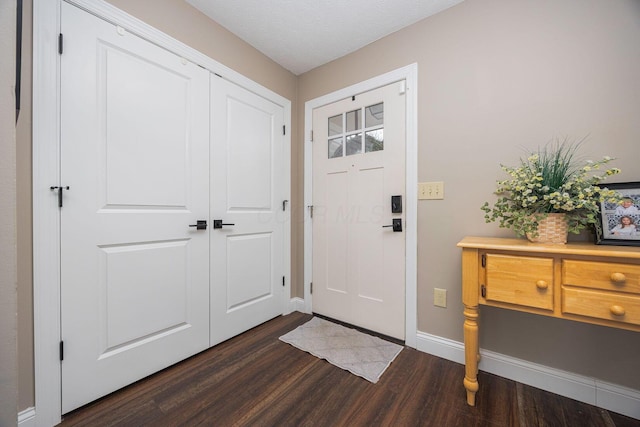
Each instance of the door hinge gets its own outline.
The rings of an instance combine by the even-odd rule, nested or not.
[[[59,346],[59,351],[60,361],[63,361],[64,357],[64,346],[63,341],[60,341]]]
[[[310,294],[313,294],[313,284],[311,281],[310,286]]]
[[[308,206],[310,214],[310,218],[313,218],[313,214],[314,206],[312,205],[310,205]]]
[[[59,54],[62,54],[63,52],[63,35],[64,34],[60,33],[58,39],[58,50]]]
[[[286,125],[284,125],[282,126],[283,134],[284,135],[286,135]]]
[[[283,276],[282,279],[282,285],[284,288],[285,284],[285,276]]]
[[[486,254],[482,254],[481,259],[481,265],[483,268],[486,267]]]
[[[313,142],[314,138],[313,131],[312,129],[310,132],[310,141]]]
[[[486,298],[486,287],[483,283],[481,286],[481,294],[482,298]]]
[[[282,210],[285,211],[286,211],[286,206],[288,202],[288,200],[283,200],[282,205]]]

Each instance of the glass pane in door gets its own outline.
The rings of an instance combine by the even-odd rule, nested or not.
[[[361,110],[360,109],[352,111],[346,113],[346,132],[350,132],[358,130],[362,128],[361,115]]]
[[[378,104],[372,105],[365,108],[365,122],[366,122],[365,126],[368,127],[382,125],[384,121],[384,106],[383,102]]]
[[[358,154],[362,153],[362,133],[357,133],[359,134],[350,135],[346,137],[346,143],[347,147],[346,151],[346,155],[351,155]]]
[[[343,126],[342,114],[334,116],[328,118],[328,136],[331,136],[340,134],[344,131],[342,130]]]
[[[370,152],[379,151],[384,149],[384,129],[379,129],[375,130],[366,132],[365,137],[365,152]]]
[[[328,142],[328,158],[333,158],[342,157],[343,155],[343,140],[341,136],[340,138],[330,139]]]

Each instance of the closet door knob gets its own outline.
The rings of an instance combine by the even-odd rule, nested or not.
[[[230,223],[225,223],[221,222],[224,220],[213,220],[213,228],[216,229],[220,229],[224,227],[222,226],[233,226],[236,224]]]
[[[205,220],[197,220],[197,224],[192,224],[188,226],[190,227],[194,227],[198,230],[206,230],[207,228],[207,221]]]

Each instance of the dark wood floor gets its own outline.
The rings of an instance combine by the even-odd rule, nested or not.
[[[483,372],[479,373],[480,389],[475,407],[468,407],[462,382],[464,366],[408,348],[402,351],[375,385],[280,341],[278,337],[310,319],[310,315],[295,313],[270,321],[252,330],[66,415],[61,426],[412,426],[518,426],[623,427],[640,426],[639,421]]]

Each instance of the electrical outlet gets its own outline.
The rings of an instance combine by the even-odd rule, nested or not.
[[[446,308],[446,289],[444,289],[434,288],[434,305],[437,306]]]
[[[444,183],[440,181],[441,182],[424,182],[418,184],[418,199],[424,199],[431,200],[440,199],[444,199]]]

